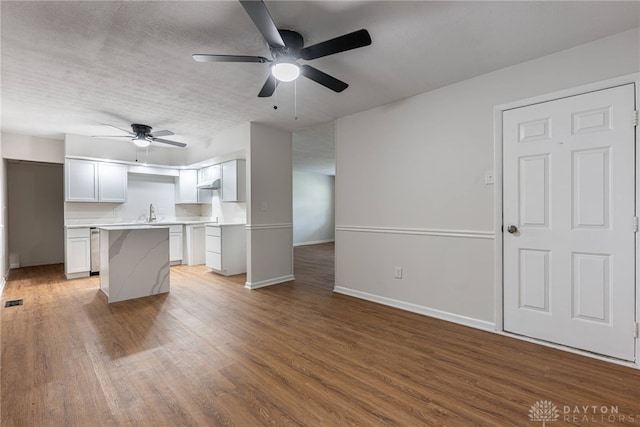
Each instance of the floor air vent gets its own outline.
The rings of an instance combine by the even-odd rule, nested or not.
[[[10,307],[23,305],[23,299],[16,299],[18,300],[14,300],[6,301],[5,306],[6,307]]]

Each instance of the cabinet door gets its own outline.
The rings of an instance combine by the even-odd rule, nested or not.
[[[74,202],[93,202],[98,201],[98,166],[97,162],[93,161],[74,159],[67,159],[65,162],[65,201]]]
[[[200,265],[205,263],[205,227],[194,227],[192,231],[192,249],[193,253],[192,264],[195,265]]]
[[[67,247],[66,249],[67,253],[65,270],[67,274],[89,272],[90,270],[90,238],[86,237],[81,238],[71,238],[67,239]]]
[[[221,254],[213,252],[207,251],[206,254],[206,266],[209,268],[221,271],[222,269]]]
[[[245,160],[233,160],[221,164],[221,188],[221,201],[226,202],[232,202],[245,201],[245,191],[246,173]]]
[[[198,197],[198,191],[196,187],[197,183],[197,170],[180,170],[179,175],[176,179],[176,204],[194,204],[199,202]]]
[[[99,201],[104,202],[126,202],[127,196],[127,186],[128,182],[127,177],[127,166],[120,164],[99,162],[98,166],[99,186]]]
[[[170,233],[169,238],[170,242],[170,261],[181,261],[183,258],[183,233]]]

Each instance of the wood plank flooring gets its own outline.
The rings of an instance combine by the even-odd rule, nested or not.
[[[244,289],[244,275],[224,279],[202,267],[171,267],[171,294],[108,305],[98,290],[98,277],[65,281],[61,266],[18,269],[12,273],[2,297],[2,307],[7,299],[24,298],[24,306],[1,308],[1,426],[347,426],[540,426],[528,418],[530,407],[539,400],[550,400],[560,409],[560,420],[546,423],[551,427],[570,425],[640,425],[640,371],[634,370],[367,302],[305,284],[300,274],[297,281],[252,291]],[[602,418],[601,410],[574,415],[574,406],[616,407],[619,413]],[[569,423],[565,421],[564,406],[571,408]],[[318,277],[331,274],[318,265]]]
[[[333,290],[334,286],[334,269],[335,243],[327,243],[294,247],[294,275],[297,281],[306,285],[312,285],[326,289]]]

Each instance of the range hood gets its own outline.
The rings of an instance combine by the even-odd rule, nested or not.
[[[219,178],[199,183],[196,187],[199,189],[220,189],[221,183],[220,179]]]

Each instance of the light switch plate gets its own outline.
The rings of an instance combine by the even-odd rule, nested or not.
[[[486,171],[484,177],[484,181],[485,185],[493,185],[494,183],[494,175],[493,171]]]

